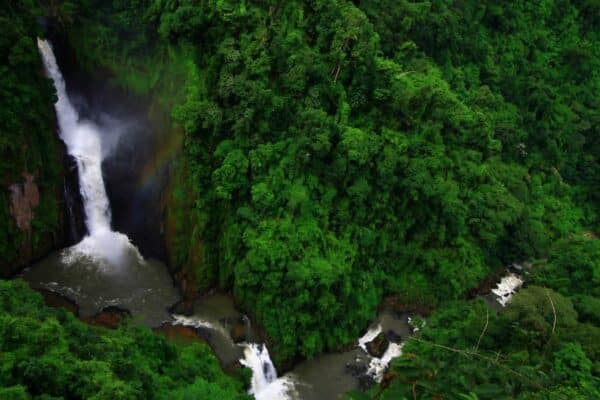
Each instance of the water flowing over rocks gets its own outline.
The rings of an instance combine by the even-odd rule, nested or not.
[[[392,329],[387,329],[384,333],[381,323],[375,326],[371,326],[363,336],[358,341],[358,345],[363,351],[371,356],[365,375],[366,375],[375,382],[381,382],[383,375],[392,359],[399,357],[402,353],[401,335]],[[406,326],[410,325],[411,321],[411,317],[406,317]]]
[[[497,287],[491,291],[497,296],[497,302],[504,307],[511,301],[512,297],[516,292],[523,285],[523,281],[521,277],[514,273],[509,273],[508,275],[503,277],[499,283],[497,283]]]
[[[368,353],[367,344],[371,342],[381,333],[382,329],[381,325],[378,325],[370,327],[364,335],[358,339],[358,345],[364,352]]]
[[[293,380],[288,375],[278,379],[276,370],[270,358],[267,347],[263,344],[250,343],[244,345],[244,358],[240,359],[240,363],[252,370],[252,376],[250,392],[257,400],[292,399],[295,393]]]
[[[235,309],[232,298],[225,294],[213,293],[197,300],[194,304],[194,313],[190,316],[178,314],[173,316],[173,325],[191,327],[199,335],[206,338],[224,367],[229,373],[233,373],[242,366],[252,370],[252,378],[250,391],[258,400],[315,400],[335,398],[341,394],[356,389],[368,389],[382,380],[391,360],[401,355],[402,344],[400,339],[411,334],[407,315],[388,311],[382,312],[363,336],[357,340],[355,346],[339,353],[327,353],[319,355],[312,359],[303,361],[281,376],[277,375],[277,370],[270,357],[269,350],[260,337],[254,330],[249,320]],[[387,343],[387,347],[380,352],[380,357],[374,357],[367,352],[367,346],[375,340]],[[235,344],[235,334],[232,335],[235,326],[245,327],[246,340]]]

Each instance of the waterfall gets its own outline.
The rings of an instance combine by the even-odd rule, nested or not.
[[[218,322],[211,322],[204,318],[197,316],[185,317],[187,316],[172,314],[173,321],[173,325],[179,325],[210,329],[225,340],[229,345],[235,347],[239,346],[243,348],[243,357],[238,361],[244,366],[248,368],[252,371],[251,387],[249,391],[253,395],[256,400],[289,400],[298,398],[295,386],[297,383],[292,376],[288,375],[278,378],[276,369],[271,359],[266,344],[246,343],[234,344],[228,331]],[[250,324],[249,319],[245,316],[246,324]]]
[[[258,400],[273,400],[277,399],[282,400],[294,397],[293,382],[289,376],[285,376],[281,378],[277,378],[277,372],[270,358],[268,350],[264,344],[251,343],[245,345],[244,354],[244,358],[240,360],[240,363],[252,370],[252,376],[250,393]]]
[[[90,121],[81,120],[67,95],[65,82],[59,69],[51,46],[49,42],[38,38],[37,44],[42,57],[47,74],[54,82],[58,98],[55,104],[55,109],[58,121],[60,137],[65,144],[70,155],[76,160],[78,169],[80,189],[84,205],[86,227],[89,233],[81,242],[74,246],[65,250],[64,258],[67,263],[72,263],[81,257],[86,257],[94,259],[100,262],[104,261],[113,266],[123,263],[126,256],[134,257],[142,263],[143,259],[137,248],[130,243],[128,236],[111,230],[111,211],[102,173],[103,152],[100,127]]]
[[[512,296],[515,294],[518,289],[520,289],[524,282],[520,276],[516,274],[511,272],[506,276],[502,277],[501,281],[498,283],[496,288],[492,290],[492,293],[497,296],[497,300],[503,308],[512,300]]]

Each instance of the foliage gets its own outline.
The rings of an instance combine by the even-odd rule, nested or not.
[[[182,70],[185,87],[173,112],[174,121],[185,131],[179,193],[192,197],[182,202],[189,217],[178,232],[175,259],[186,265],[201,288],[214,284],[233,289],[238,303],[265,327],[277,362],[311,356],[352,340],[371,318],[382,295],[399,294],[407,302],[428,305],[459,298],[501,263],[546,256],[552,243],[597,222],[598,125],[597,29],[581,10],[594,7],[566,0],[547,1],[538,7],[525,1],[493,3],[442,1],[315,1],[257,2],[161,0],[141,0],[134,2],[85,0],[79,22],[68,29],[75,47],[84,58],[109,68],[126,87],[133,78],[144,84],[133,89],[154,90]]]
[[[145,328],[127,325],[112,331],[87,326],[62,309],[52,309],[45,306],[40,295],[32,291],[23,281],[0,281],[0,393],[2,398],[15,399],[69,398],[74,399],[182,399],[193,398],[246,399],[243,384],[225,375],[220,368],[220,364],[206,344],[177,345]]]
[[[536,283],[545,285],[565,295],[571,296],[576,295],[589,296],[600,298],[600,241],[594,238],[578,235],[555,242],[552,246],[548,260],[533,271],[533,279]]]
[[[51,83],[42,75],[42,66],[36,44],[36,37],[41,34],[35,19],[42,14],[35,1],[22,1],[16,2],[4,1],[0,13],[0,135],[0,183],[2,190],[0,197],[0,275],[7,275],[13,266],[19,266],[35,257],[39,257],[40,252],[48,251],[48,241],[52,244],[61,239],[61,226],[60,196],[62,192],[62,150],[55,132],[55,122],[52,105],[55,99]],[[40,203],[35,210],[30,232],[20,231],[9,212],[9,185],[24,182],[23,172],[33,175],[40,193]]]
[[[599,371],[592,368],[598,356],[593,350],[584,349],[600,339],[600,328],[593,326],[593,337],[574,339],[574,333],[586,328],[586,324],[579,322],[570,300],[548,289],[532,286],[519,292],[504,313],[497,314],[480,301],[462,302],[446,304],[430,317],[421,333],[408,341],[404,348],[403,356],[393,362],[392,372],[388,374],[388,386],[380,394],[380,399],[474,398],[479,399],[590,399],[599,397],[600,378]],[[548,297],[552,298],[557,318],[556,330],[552,328],[554,314]]]
[[[59,23],[84,68],[109,70],[116,82],[136,93],[153,96],[172,116],[175,133],[185,136],[168,206],[168,224],[174,268],[187,271],[201,291],[215,284],[233,291],[237,302],[265,328],[276,361],[289,361],[348,344],[371,319],[382,296],[394,294],[407,303],[438,307],[419,336],[405,346],[405,356],[396,362],[381,398],[545,399],[549,398],[599,398],[600,352],[599,314],[600,242],[593,236],[599,219],[599,39],[597,2],[576,0],[514,1],[393,0],[256,2],[169,0],[51,0],[40,2],[44,14]],[[126,327],[112,333],[99,333],[58,312],[39,309],[39,299],[5,283],[3,345],[0,397],[12,398],[67,393],[74,397],[123,398],[172,396],[176,398],[234,396],[239,389],[217,373],[204,347],[176,348],[138,328]],[[42,12],[35,1],[8,2],[2,9],[0,139],[2,184],[13,183],[24,169],[35,173],[44,195],[34,222],[34,243],[58,226],[58,203],[49,196],[60,184],[56,142],[52,136],[51,87],[41,76],[34,38],[40,34],[34,18]],[[522,291],[504,313],[496,314],[480,302],[456,301],[501,264],[524,259],[539,259],[530,277],[531,286]],[[7,200],[0,195],[0,259],[12,261],[23,238],[10,227]]]

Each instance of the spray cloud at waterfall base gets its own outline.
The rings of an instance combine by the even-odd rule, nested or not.
[[[48,289],[70,298],[78,303],[80,315],[89,316],[108,306],[119,306],[125,308],[147,325],[154,326],[169,318],[167,307],[179,300],[179,295],[164,265],[156,260],[144,259],[136,246],[132,244],[128,236],[111,229],[111,208],[105,185],[102,168],[103,161],[118,145],[120,136],[128,132],[113,119],[103,118],[101,122],[109,121],[106,127],[90,121],[82,120],[67,94],[65,81],[59,69],[52,48],[48,42],[38,38],[38,47],[43,59],[47,75],[53,80],[58,99],[55,105],[60,137],[66,145],[68,152],[76,161],[88,235],[78,243],[48,257],[24,272],[23,276],[32,286]],[[111,132],[106,132],[105,128],[112,128]]]

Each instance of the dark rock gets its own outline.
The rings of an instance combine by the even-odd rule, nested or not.
[[[191,316],[192,315],[194,310],[193,301],[185,300],[183,300],[176,303],[176,304],[171,307],[169,311],[173,314],[178,314],[187,316]]]
[[[243,368],[243,366],[239,361],[235,361],[229,364],[224,367],[224,372],[229,375],[233,375],[238,371]]]
[[[201,342],[205,341],[199,336],[198,330],[193,327],[182,325],[176,325],[169,323],[163,323],[161,326],[152,329],[154,332],[162,335],[172,340],[176,340],[186,342]]]
[[[368,353],[372,356],[377,358],[381,358],[389,346],[389,342],[385,334],[381,332],[370,342],[367,343],[366,346]]]
[[[37,291],[41,293],[43,297],[45,304],[50,307],[57,308],[62,308],[69,312],[73,313],[76,316],[78,316],[79,308],[76,302],[68,298],[50,290],[44,289],[37,289]]]
[[[401,342],[402,339],[401,336],[391,329],[386,332],[386,337],[389,342],[392,342],[397,344]]]
[[[78,243],[87,233],[87,229],[85,223],[85,212],[80,188],[77,161],[71,156],[65,153],[63,163],[65,167],[64,183],[63,187],[64,195],[65,231],[65,245],[71,245]]]
[[[111,329],[117,328],[120,323],[127,318],[131,317],[131,313],[127,310],[119,307],[113,306],[109,306],[104,308],[101,312],[95,315],[90,317],[82,318],[83,322],[93,325],[105,327]]]
[[[40,196],[37,184],[34,181],[34,177],[29,173],[23,172],[24,183],[16,183],[9,186],[10,198],[10,213],[19,229],[24,232],[30,232],[31,228],[31,222],[34,216],[34,210],[38,205],[40,200]]]
[[[242,342],[246,340],[247,332],[247,327],[243,320],[240,318],[235,321],[232,326],[230,330],[230,334],[232,339],[234,343],[238,343]]]

